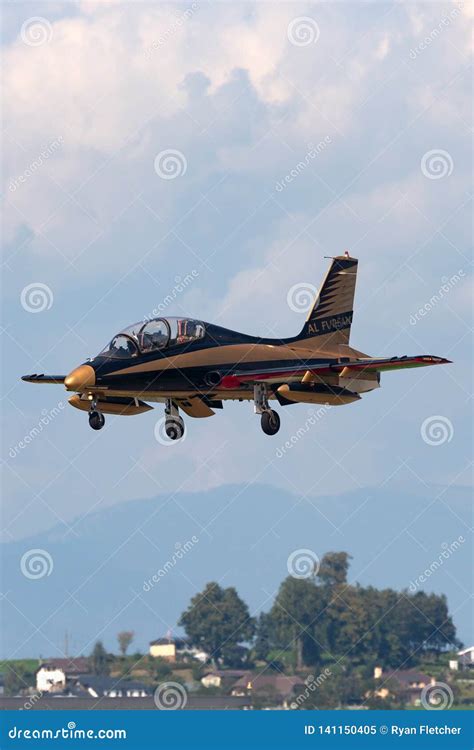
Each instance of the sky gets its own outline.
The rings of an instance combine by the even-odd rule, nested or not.
[[[471,369],[472,341],[470,81],[472,7],[467,3],[208,3],[103,2],[25,2],[4,4],[3,44],[2,425],[3,493],[2,538],[7,544],[61,526],[66,534],[73,520],[134,499],[261,483],[310,499],[368,488],[410,486],[429,495],[433,489],[471,486]],[[333,408],[315,419],[313,409],[303,405],[281,410],[282,429],[275,438],[264,437],[250,404],[230,404],[210,420],[187,420],[186,438],[179,444],[162,444],[162,407],[135,418],[110,417],[101,433],[91,432],[85,414],[69,408],[63,387],[22,383],[20,375],[35,372],[65,374],[101,349],[120,329],[160,309],[171,315],[188,315],[256,335],[291,336],[303,327],[306,294],[295,296],[295,289],[314,294],[332,256],[347,250],[360,260],[351,344],[373,356],[432,354],[453,360],[453,365],[382,375],[382,388],[344,409]]]

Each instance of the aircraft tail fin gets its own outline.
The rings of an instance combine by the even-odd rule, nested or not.
[[[307,349],[320,349],[340,345],[348,345],[352,321],[358,261],[346,252],[343,256],[334,257],[313,306],[299,335],[293,340],[292,345]]]

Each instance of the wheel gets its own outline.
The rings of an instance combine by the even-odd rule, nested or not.
[[[262,413],[261,420],[261,427],[265,434],[270,435],[275,435],[279,431],[280,427],[280,419],[278,413],[272,409],[268,409],[268,410]]]
[[[172,440],[177,440],[182,438],[184,434],[185,427],[184,426],[184,421],[179,417],[173,417],[166,420],[165,427],[166,436]]]
[[[104,415],[100,412],[94,410],[89,413],[89,424],[92,429],[97,430],[102,429],[105,423],[105,419]]]

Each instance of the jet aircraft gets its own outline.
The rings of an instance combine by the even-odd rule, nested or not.
[[[164,402],[166,435],[173,441],[184,435],[184,421],[180,412],[195,418],[211,417],[228,400],[253,401],[255,413],[260,415],[262,430],[268,435],[275,435],[280,427],[280,417],[270,403],[276,401],[282,407],[299,403],[339,405],[349,404],[362,399],[360,395],[380,387],[381,373],[394,370],[450,363],[447,359],[429,355],[373,358],[349,345],[352,321],[358,261],[347,253],[333,258],[326,276],[300,333],[294,337],[277,339],[244,334],[192,318],[164,317],[142,320],[120,331],[99,354],[74,369],[67,376],[36,374],[22,376],[28,382],[62,384],[73,394],[69,401],[71,405],[88,413],[90,427],[99,431],[105,424],[105,414],[132,415],[143,413],[152,408],[148,402]]]

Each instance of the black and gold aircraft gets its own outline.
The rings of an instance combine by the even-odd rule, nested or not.
[[[349,346],[358,261],[346,252],[343,256],[334,257],[314,304],[299,335],[281,340],[247,335],[189,318],[163,317],[140,321],[118,333],[100,353],[65,376],[29,375],[22,377],[27,382],[64,384],[67,390],[74,392],[68,403],[89,413],[89,425],[96,430],[102,429],[105,421],[104,414],[134,415],[152,409],[147,402],[164,402],[166,416],[165,429],[169,439],[176,440],[184,435],[184,424],[179,409],[191,417],[210,417],[228,400],[253,400],[255,412],[260,415],[262,430],[269,435],[277,434],[281,421],[269,401],[276,400],[282,406],[298,403],[341,405],[359,401],[361,394],[379,387],[382,372],[400,369],[449,363],[447,359],[425,355],[384,358],[373,358]]]

